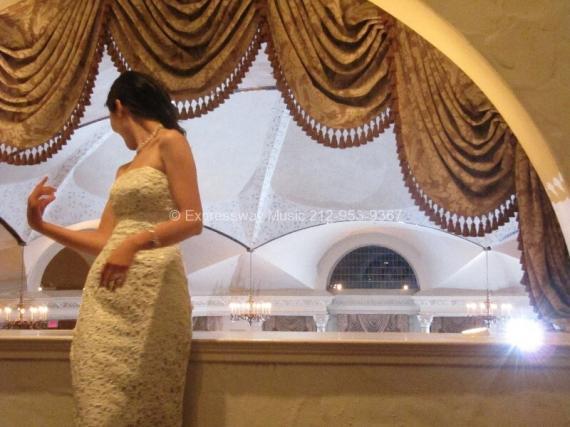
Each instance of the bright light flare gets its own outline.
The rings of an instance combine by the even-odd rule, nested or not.
[[[536,321],[528,319],[512,319],[507,323],[506,330],[507,340],[513,345],[525,352],[532,352],[537,350],[542,346],[544,339],[544,332],[540,323]]]

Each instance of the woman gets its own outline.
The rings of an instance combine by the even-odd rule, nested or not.
[[[191,306],[185,271],[177,242],[202,232],[202,210],[193,155],[182,130],[177,121],[177,112],[164,88],[150,76],[130,71],[122,74],[113,84],[107,99],[112,129],[122,136],[128,148],[136,151],[133,160],[119,167],[97,230],[91,231],[75,231],[41,220],[45,207],[55,199],[55,188],[47,185],[45,177],[33,190],[28,200],[28,221],[31,228],[71,248],[97,255],[87,276],[76,326],[74,330],[70,356],[76,422],[78,426],[176,426],[182,423],[182,403],[191,339]]]

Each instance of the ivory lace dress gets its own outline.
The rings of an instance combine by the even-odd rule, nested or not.
[[[129,269],[124,284],[114,291],[99,286],[100,274],[109,254],[127,236],[169,219],[169,212],[176,207],[170,193],[166,175],[160,170],[146,166],[130,170],[119,176],[111,187],[110,199],[117,222],[110,238],[93,263],[86,279],[77,323],[73,333],[70,357],[76,424],[81,427],[161,426],[173,427],[182,425],[182,404],[192,332],[191,326],[191,304],[185,272],[178,244],[164,247],[138,251]]]

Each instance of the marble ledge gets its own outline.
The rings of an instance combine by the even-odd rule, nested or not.
[[[570,368],[570,334],[556,333],[547,333],[543,346],[536,352],[524,353],[514,347],[502,336],[468,336],[456,334],[391,333],[285,332],[213,332],[193,331],[191,363],[320,364],[340,365],[361,364],[384,365],[409,365],[505,367],[519,368],[523,366],[551,368]],[[71,341],[71,331],[13,331],[1,330],[0,335],[0,360],[68,360]]]

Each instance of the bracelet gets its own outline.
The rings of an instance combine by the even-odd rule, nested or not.
[[[147,230],[150,231],[152,235],[151,241],[152,245],[153,248],[157,248],[161,246],[160,240],[159,240],[155,230],[154,228]]]

